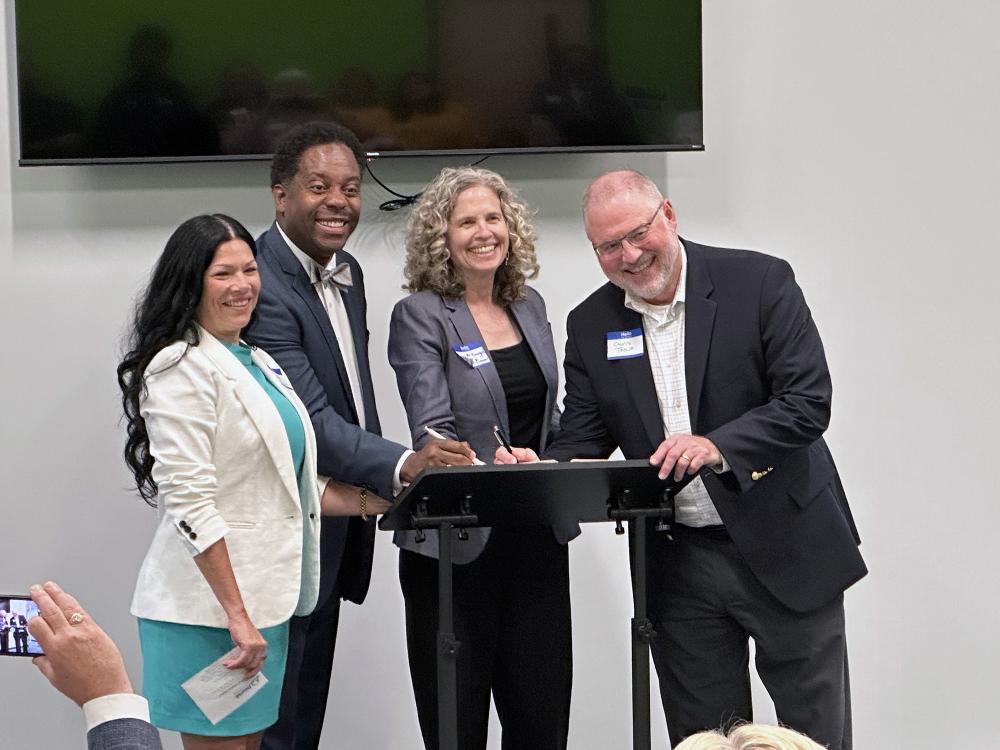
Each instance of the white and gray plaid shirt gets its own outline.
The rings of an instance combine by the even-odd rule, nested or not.
[[[667,305],[654,305],[644,301],[626,291],[624,305],[642,315],[646,345],[664,429],[665,436],[676,434],[692,434],[687,399],[684,350],[686,277],[687,257],[682,243],[680,255],[681,266],[679,283],[673,301]],[[701,478],[697,477],[676,496],[676,522],[693,527],[720,525],[722,521]],[[729,468],[723,463],[723,471]]]

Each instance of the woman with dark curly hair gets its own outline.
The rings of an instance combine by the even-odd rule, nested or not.
[[[138,578],[131,611],[138,619],[143,662],[143,691],[149,701],[152,724],[180,732],[185,750],[218,747],[258,749],[262,731],[276,721],[285,662],[290,616],[310,613],[317,600],[320,513],[358,513],[356,492],[331,481],[321,490],[317,477],[315,439],[308,414],[280,367],[264,351],[246,346],[239,337],[253,315],[260,288],[254,242],[247,230],[232,218],[217,213],[186,220],[170,237],[136,310],[129,349],[117,371],[127,426],[125,457],[141,496],[158,510],[158,524]],[[262,672],[268,682],[238,709],[213,724],[180,685],[223,655],[226,668],[243,671],[248,679]]]
[[[543,449],[558,429],[560,414],[556,403],[558,372],[551,331],[542,297],[525,283],[538,274],[533,235],[527,208],[498,174],[481,168],[444,169],[422,194],[407,225],[405,275],[410,295],[395,305],[390,324],[389,356],[407,414],[415,449],[431,438],[428,428],[449,438],[467,441],[478,455],[494,455],[493,427],[497,424],[513,444]],[[455,631],[458,641],[458,728],[460,748],[485,748],[491,692],[503,727],[503,747],[566,748],[572,675],[571,628],[567,542],[580,532],[576,525],[567,528],[507,529],[469,529],[469,539],[453,546]],[[400,550],[400,579],[405,601],[408,656],[421,729],[427,750],[438,747],[436,691],[437,566],[438,540],[434,531],[421,543],[405,531],[394,538]]]

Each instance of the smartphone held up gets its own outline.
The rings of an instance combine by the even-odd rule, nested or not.
[[[26,656],[31,657],[44,654],[41,648],[28,631],[27,626],[28,621],[39,614],[38,608],[34,601],[28,595],[14,595],[0,594],[0,656]]]

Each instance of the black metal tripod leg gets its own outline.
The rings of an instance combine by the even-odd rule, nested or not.
[[[652,624],[647,615],[646,586],[646,533],[647,519],[641,516],[633,520],[633,592],[634,616],[631,622],[632,646],[633,750],[650,750],[651,745],[650,728],[650,696],[649,643],[654,634]]]
[[[452,524],[443,522],[439,528],[439,556],[438,607],[439,615],[437,640],[438,722],[440,750],[458,750],[457,715],[457,657],[459,645],[454,632],[453,613],[453,595],[451,547],[452,540],[451,536]]]

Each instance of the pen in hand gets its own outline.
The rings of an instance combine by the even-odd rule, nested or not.
[[[425,426],[425,432],[431,437],[435,439],[444,440],[449,440],[445,436],[440,433],[429,426]],[[473,465],[484,465],[483,461],[477,458],[473,458]]]
[[[498,425],[493,425],[493,434],[499,446],[503,448],[514,457],[512,446],[511,446],[503,434]],[[517,462],[516,456],[514,461]]]

